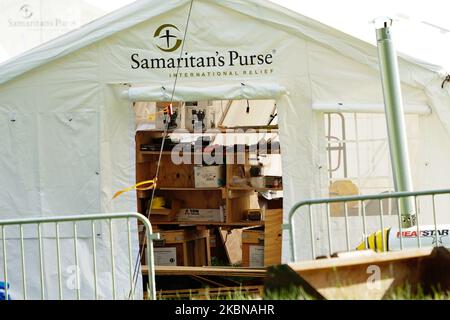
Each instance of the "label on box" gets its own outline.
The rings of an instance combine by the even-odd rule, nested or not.
[[[186,209],[181,209],[178,215],[178,221],[202,221],[223,222],[224,220],[223,209],[198,209],[188,208]]]
[[[223,166],[217,165],[213,166],[194,166],[195,186],[197,188],[211,188],[220,187],[224,185],[224,175]]]
[[[264,246],[260,245],[250,245],[249,248],[249,266],[252,267],[264,267]]]
[[[155,261],[154,263],[155,265],[168,266],[176,266],[177,264],[176,251],[176,247],[164,247],[162,248],[154,248],[154,257]]]

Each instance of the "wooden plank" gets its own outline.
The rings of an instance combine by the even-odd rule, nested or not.
[[[271,187],[273,188],[268,187],[262,188],[246,187],[231,187],[233,186],[227,188],[230,190],[235,191],[253,191],[257,192],[274,191],[282,191],[283,189],[284,188],[276,187]]]
[[[297,271],[303,271],[336,268],[336,267],[358,265],[370,263],[374,264],[379,263],[402,260],[412,258],[425,257],[430,255],[433,249],[434,248],[424,248],[420,249],[413,249],[401,251],[376,253],[370,250],[364,251],[358,251],[352,252],[353,256],[346,255],[336,258],[322,259],[288,264],[291,268]]]
[[[171,209],[167,209],[163,208],[164,209],[152,209],[151,211],[151,215],[161,215],[166,216],[170,215],[171,211]]]
[[[208,232],[203,231],[189,230],[179,229],[181,230],[172,230],[160,231],[160,237],[166,241],[166,243],[181,243],[189,241],[193,241],[199,239],[203,239],[209,236]]]
[[[265,278],[267,273],[265,268],[246,268],[224,267],[215,267],[211,266],[199,267],[170,266],[155,266],[155,272],[156,276],[188,276],[192,275],[205,276],[233,277],[244,277]],[[142,273],[146,275],[148,274],[148,268],[145,264],[142,267]]]
[[[161,221],[151,220],[152,224],[157,225],[170,225],[189,226],[198,226],[202,225],[207,226],[219,226],[224,228],[229,227],[229,228],[244,227],[255,227],[264,226],[265,222],[263,221],[245,221],[229,223],[225,222],[221,222],[199,221],[184,222],[172,221]]]
[[[253,230],[249,229],[251,230],[243,230],[242,235],[242,243],[245,244],[263,244],[264,242],[264,231],[262,230]]]
[[[282,226],[283,213],[282,209],[275,209],[271,210],[265,210],[265,219],[264,242],[264,265],[268,266],[281,264],[282,233],[281,224]]]
[[[221,227],[220,234],[222,241],[225,245],[225,250],[228,258],[231,265],[236,265],[242,263],[242,249],[241,245],[242,233],[242,229],[223,230]]]
[[[169,187],[160,187],[156,188],[159,190],[178,191],[218,191],[222,192],[223,188],[218,187],[216,188],[194,188],[196,187],[188,188]]]

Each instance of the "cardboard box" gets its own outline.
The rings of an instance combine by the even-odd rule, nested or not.
[[[209,166],[194,166],[194,172],[195,188],[210,188],[221,187],[225,185],[225,171],[223,165],[213,165]]]
[[[249,267],[264,267],[264,245],[249,245]]]
[[[172,266],[199,266],[210,265],[210,258],[211,260],[209,249],[210,243],[209,230],[191,230],[179,229],[177,230],[169,230],[159,231],[161,239],[153,241],[153,248],[155,263],[155,265]],[[145,252],[145,261],[147,261],[146,250]]]
[[[224,222],[225,219],[224,214],[224,210],[222,206],[221,208],[217,209],[198,209],[192,208],[180,209],[180,212],[178,214],[178,221],[197,221],[220,222]]]
[[[242,233],[242,267],[264,267],[264,231],[260,230],[244,230]]]
[[[168,266],[176,266],[177,264],[177,248],[175,247],[155,247],[154,249],[154,253],[155,265]]]

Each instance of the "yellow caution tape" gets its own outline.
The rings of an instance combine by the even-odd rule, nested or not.
[[[141,191],[145,191],[150,190],[156,188],[157,180],[157,178],[154,178],[156,179],[144,181],[132,186],[128,188],[123,189],[115,193],[112,199],[114,199],[118,197],[122,194],[133,190]]]

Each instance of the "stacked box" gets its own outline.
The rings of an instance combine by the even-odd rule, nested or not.
[[[242,235],[242,267],[264,267],[264,230],[243,230]]]
[[[223,165],[213,165],[209,166],[194,166],[195,188],[214,188],[221,187],[225,185],[225,171]]]
[[[174,266],[203,266],[210,265],[210,245],[209,230],[193,230],[179,229],[175,230],[159,231],[160,239],[153,242],[154,248],[154,255],[155,265]]]

